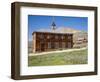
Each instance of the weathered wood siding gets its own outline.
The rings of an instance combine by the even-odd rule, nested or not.
[[[65,34],[61,33],[57,33],[43,32],[33,32],[33,34],[32,34],[34,38],[33,39],[33,52],[37,52],[46,51],[54,50],[68,48],[72,48],[73,46],[73,34],[69,34],[65,33],[67,34],[63,33]]]

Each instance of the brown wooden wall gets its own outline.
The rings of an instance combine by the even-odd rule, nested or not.
[[[73,46],[73,34],[69,34],[65,33],[67,34],[61,33],[57,33],[43,32],[34,32],[33,35],[33,46],[35,44],[35,47],[32,48],[36,51],[35,52],[45,51],[54,50],[68,48],[72,48]],[[51,47],[50,49],[48,44],[52,44],[51,45],[50,47]],[[57,45],[58,43],[58,47],[57,49]],[[34,36],[35,34],[35,38]],[[35,43],[34,42],[35,40]]]

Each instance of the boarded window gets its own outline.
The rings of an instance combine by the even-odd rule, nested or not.
[[[71,36],[68,36],[68,39],[71,39]]]
[[[55,48],[59,48],[59,42],[55,42]]]
[[[64,42],[62,42],[62,48],[66,48],[66,43]]]
[[[47,39],[50,39],[50,35],[47,35]]]
[[[71,48],[71,42],[68,42],[68,48]]]
[[[44,35],[42,34],[40,34],[40,39],[43,39],[44,37]]]
[[[56,34],[55,39],[58,39],[58,35],[57,36]]]
[[[51,48],[51,42],[48,42],[48,48]]]

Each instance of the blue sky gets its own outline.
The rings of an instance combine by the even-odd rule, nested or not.
[[[32,40],[32,32],[40,29],[50,29],[51,23],[52,25],[53,17],[54,17],[54,21],[56,25],[56,27],[59,27],[57,28],[62,27],[70,27],[74,29],[85,31],[89,30],[88,29],[88,18],[86,17],[76,17],[64,16],[49,16],[35,15],[28,15],[28,34],[29,40]]]

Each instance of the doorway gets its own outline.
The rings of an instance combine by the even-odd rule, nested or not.
[[[41,43],[41,51],[45,51],[45,44],[43,43]]]

